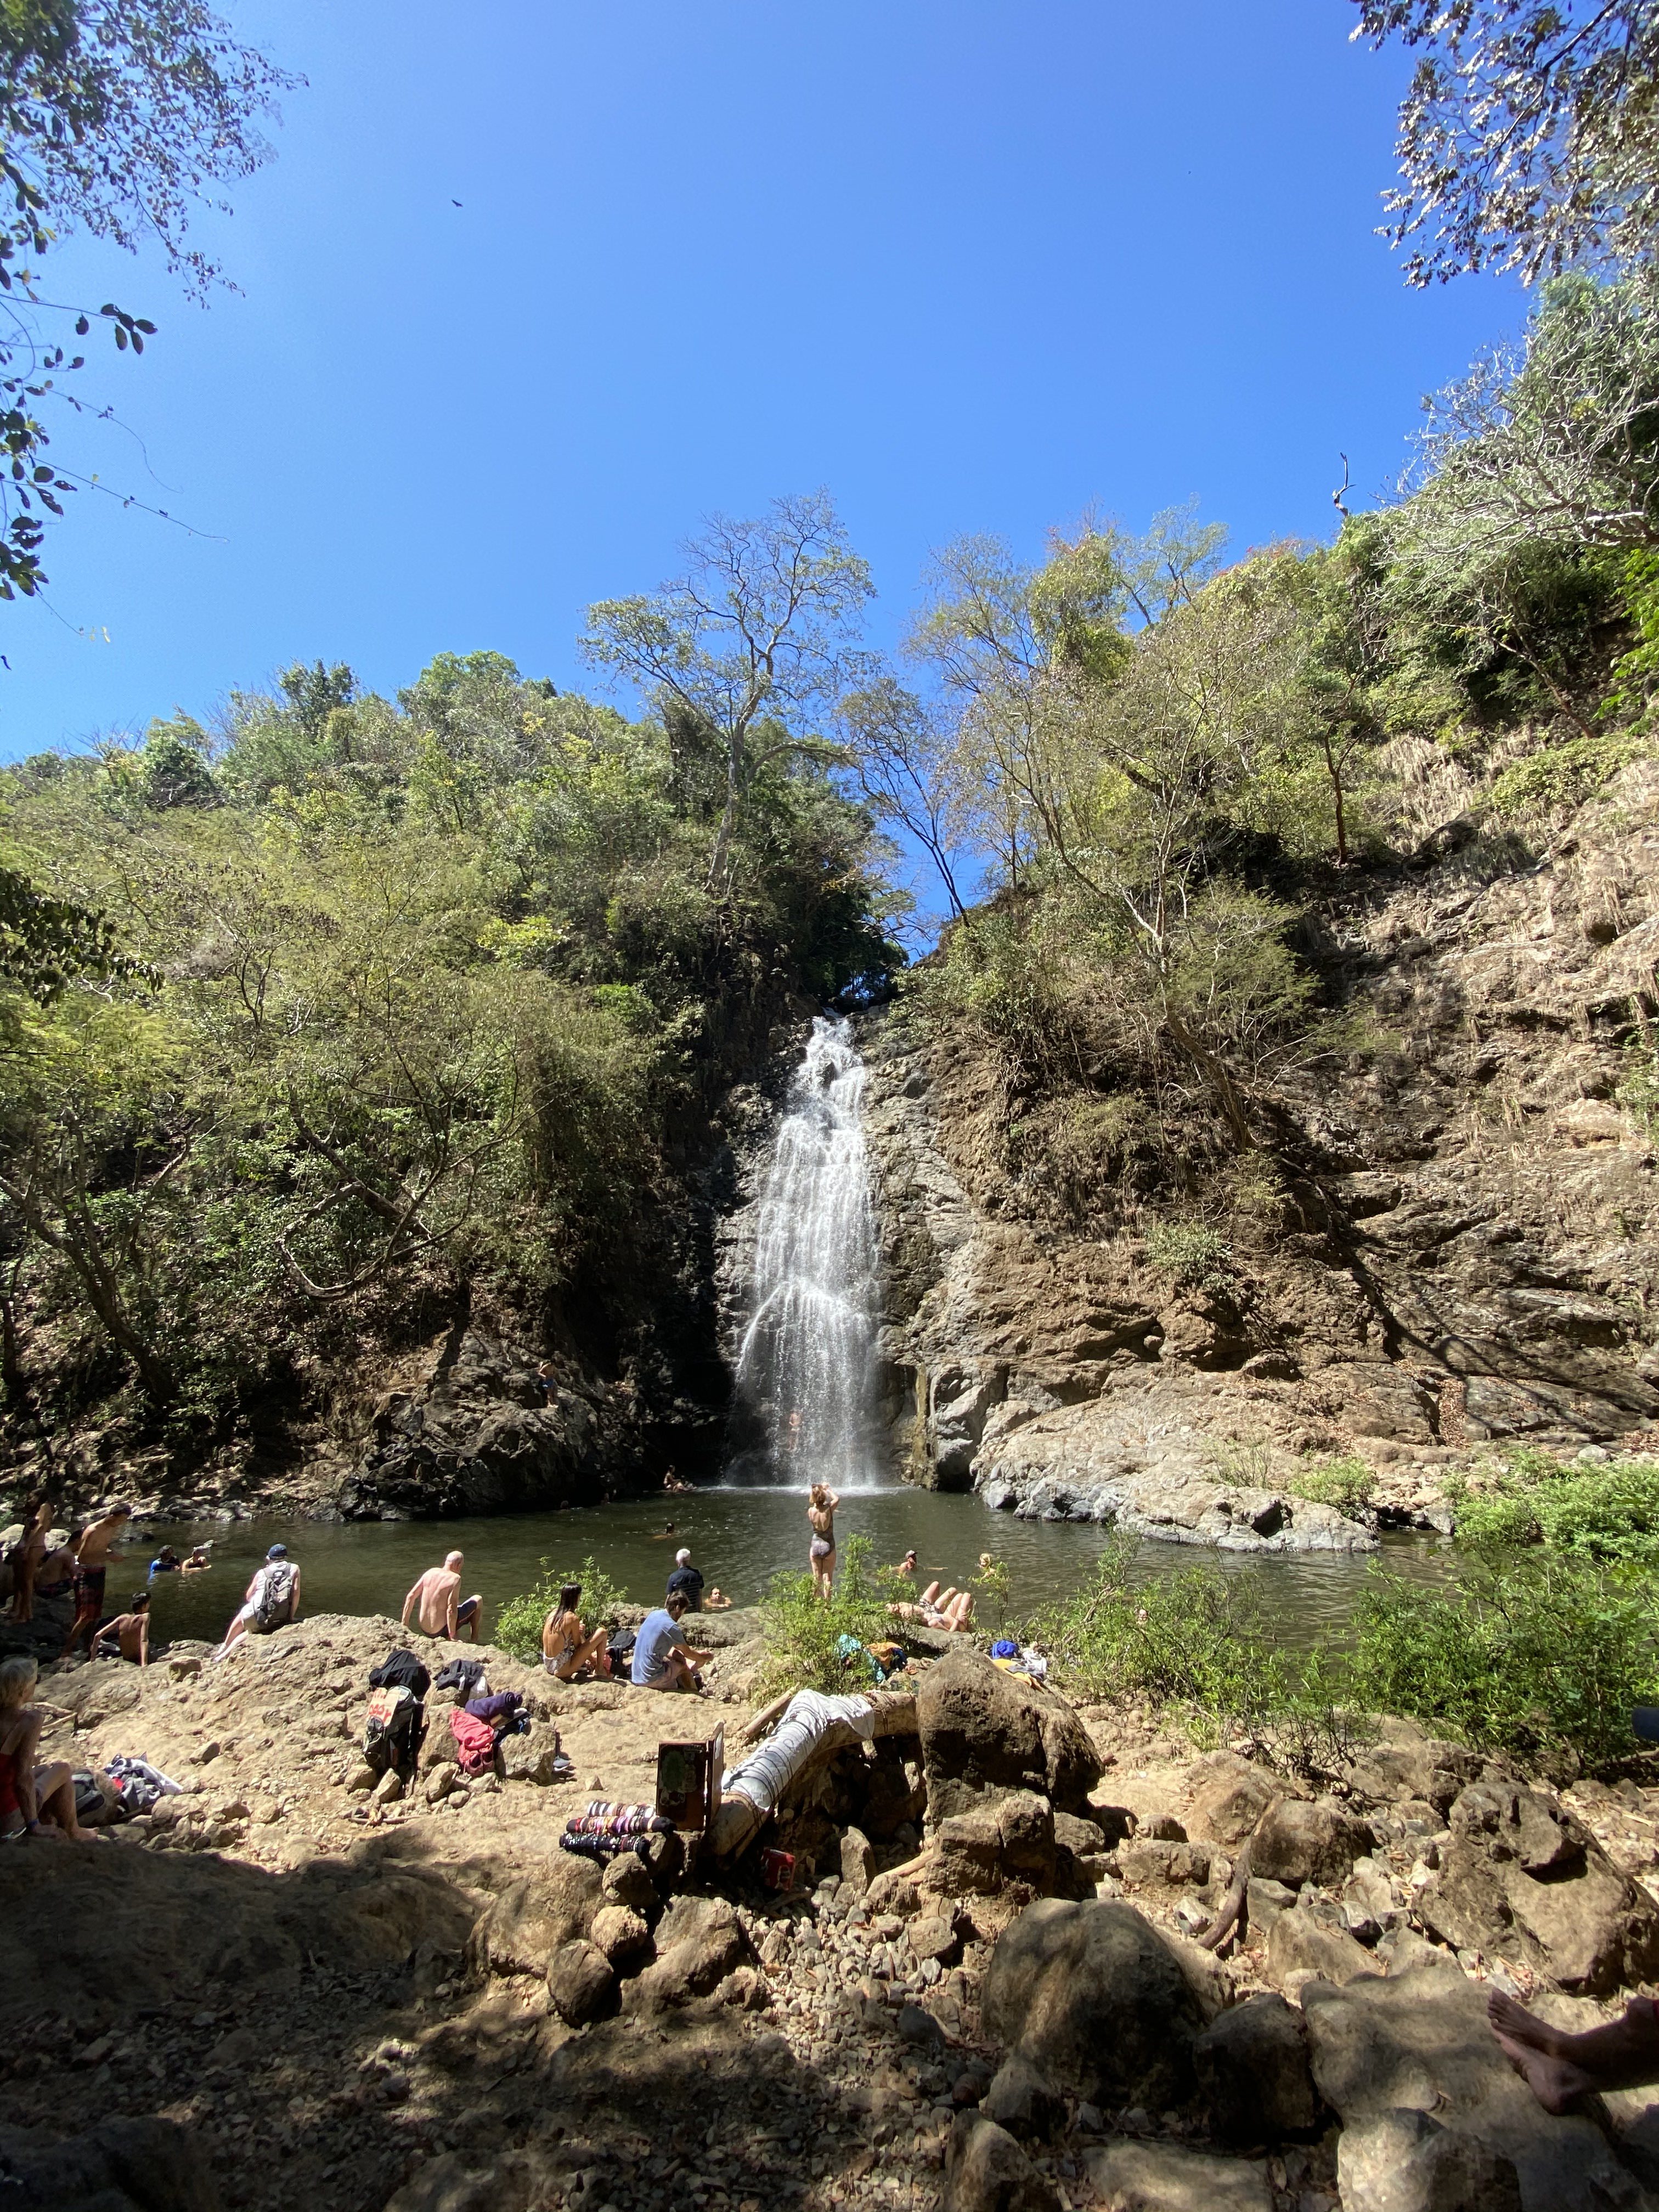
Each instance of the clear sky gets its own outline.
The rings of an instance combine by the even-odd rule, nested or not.
[[[1409,293],[1376,228],[1407,59],[1350,44],[1352,0],[847,0],[807,8],[774,0],[493,0],[465,10],[430,0],[224,0],[239,29],[310,81],[287,98],[274,161],[240,192],[222,247],[241,291],[198,311],[159,270],[86,249],[63,253],[53,283],[148,313],[162,327],[141,362],[110,358],[94,386],[129,428],[58,439],[60,455],[190,520],[195,537],[83,495],[49,542],[50,603],[0,609],[0,757],[88,740],[180,707],[198,715],[296,657],[349,660],[364,684],[391,692],[439,651],[495,647],[563,686],[583,683],[573,645],[588,601],[657,584],[705,512],[752,513],[775,492],[828,486],[878,581],[875,641],[897,637],[928,548],[969,529],[1000,532],[1028,555],[1092,502],[1133,526],[1192,496],[1246,544],[1329,531],[1343,449],[1363,504],[1379,497],[1403,461],[1419,397],[1522,319],[1522,295],[1501,281]]]

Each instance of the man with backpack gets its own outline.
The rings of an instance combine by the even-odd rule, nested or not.
[[[301,1572],[297,1564],[289,1559],[285,1544],[276,1543],[269,1549],[265,1562],[254,1574],[246,1591],[244,1603],[232,1620],[219,1647],[209,1656],[211,1662],[223,1659],[251,1629],[265,1634],[297,1618],[301,1595]]]

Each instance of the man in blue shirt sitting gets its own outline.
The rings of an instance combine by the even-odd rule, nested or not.
[[[670,1590],[664,1607],[649,1613],[638,1631],[632,1656],[631,1680],[634,1685],[665,1691],[704,1693],[698,1668],[712,1656],[708,1651],[694,1650],[687,1644],[679,1625],[687,1607],[683,1592]]]

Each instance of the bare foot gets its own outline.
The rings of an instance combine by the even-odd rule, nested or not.
[[[1498,2042],[1512,2065],[1525,2080],[1545,2110],[1557,2116],[1565,2114],[1580,2098],[1594,2091],[1596,2086],[1589,2075],[1570,2061],[1548,2055],[1534,2045],[1495,2031]]]
[[[1549,2056],[1559,2057],[1571,2039],[1564,2032],[1553,2028],[1521,2006],[1515,1999],[1497,1990],[1488,1995],[1486,2008],[1490,2026],[1500,2040],[1524,2045]]]

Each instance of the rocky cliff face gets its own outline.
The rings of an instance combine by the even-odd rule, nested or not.
[[[1328,974],[1372,1043],[1287,1085],[1277,1170],[1258,1224],[1191,1281],[1158,1264],[1155,1213],[1067,1229],[1012,1170],[999,1071],[968,1042],[935,1040],[902,1004],[866,1022],[870,1144],[879,1166],[887,1319],[882,1349],[896,1449],[915,1479],[1041,1513],[1115,1518],[1154,1535],[1252,1549],[1354,1547],[1369,1534],[1290,1489],[1307,1458],[1357,1449],[1381,1471],[1383,1516],[1415,1517],[1432,1498],[1435,1468],[1478,1446],[1523,1440],[1591,1449],[1642,1440],[1659,1407],[1659,1185],[1651,1133],[1617,1098],[1630,1038],[1651,1033],[1659,957],[1659,765],[1638,763],[1538,856],[1453,822],[1404,867],[1355,887],[1321,950]]]

